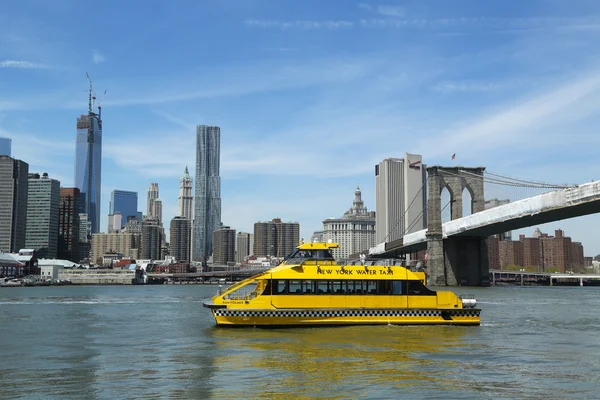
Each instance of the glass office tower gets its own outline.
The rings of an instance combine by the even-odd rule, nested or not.
[[[220,128],[216,126],[197,125],[196,173],[193,233],[193,261],[206,261],[213,251],[213,232],[219,228],[221,221],[220,178],[219,174],[220,164]]]
[[[80,213],[86,213],[91,222],[92,233],[98,233],[100,225],[101,183],[102,132],[102,121],[100,115],[91,111],[86,115],[81,115],[77,120],[77,138],[75,162],[75,186],[80,189],[81,196],[80,201]]]
[[[138,193],[136,192],[120,190],[112,190],[111,197],[109,215],[113,215],[120,212],[122,218],[121,230],[124,227],[128,217],[138,217]],[[138,220],[142,223],[141,219]]]

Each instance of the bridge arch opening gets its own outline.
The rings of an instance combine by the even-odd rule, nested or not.
[[[462,217],[467,216],[472,214],[473,212],[473,198],[471,190],[469,186],[465,185],[462,192]]]
[[[445,223],[451,221],[452,209],[452,203],[453,197],[448,187],[443,187],[441,193],[440,197],[441,201],[441,217],[442,223]]]

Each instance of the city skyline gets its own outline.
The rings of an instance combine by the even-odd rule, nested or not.
[[[133,21],[156,20],[156,26],[132,25],[117,21],[115,30],[102,36],[69,23],[82,11],[67,0],[61,6],[24,2],[8,5],[2,18],[0,66],[8,84],[0,98],[0,136],[12,138],[12,156],[30,164],[33,171],[46,171],[65,187],[75,186],[72,177],[74,160],[73,117],[87,111],[86,70],[90,73],[99,94],[107,87],[104,112],[101,231],[106,227],[110,191],[121,188],[144,194],[150,181],[161,184],[164,226],[178,213],[177,200],[181,170],[195,161],[195,124],[218,124],[227,134],[222,143],[222,220],[239,231],[251,232],[253,223],[279,216],[285,221],[299,221],[304,239],[320,228],[322,219],[347,209],[345,193],[360,182],[366,206],[375,210],[373,167],[387,157],[401,157],[405,152],[422,154],[424,164],[484,166],[490,171],[526,179],[582,184],[598,178],[599,164],[595,156],[596,103],[600,101],[599,61],[592,50],[599,32],[594,27],[600,7],[592,2],[575,6],[537,1],[511,8],[498,2],[483,8],[475,0],[452,5],[427,3],[387,2],[383,9],[375,3],[305,2],[275,8],[268,2],[202,5],[201,11],[215,16],[210,24],[197,24],[190,16],[201,7],[189,1],[184,16],[171,5],[160,11],[123,6],[122,13]],[[593,253],[600,253],[600,243],[592,231],[600,216],[594,215],[542,225],[544,232],[563,228]],[[200,50],[212,54],[209,61],[185,51],[207,32],[223,36],[220,46],[202,42]],[[107,3],[90,15],[94,24],[113,12]],[[585,167],[572,169],[573,159]],[[297,187],[311,187],[311,191],[296,191]],[[36,8],[43,18],[29,12]]]

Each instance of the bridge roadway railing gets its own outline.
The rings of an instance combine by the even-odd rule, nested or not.
[[[526,282],[539,282],[543,281],[552,286],[553,282],[562,281],[572,281],[579,282],[580,286],[583,286],[584,281],[596,280],[600,280],[600,274],[582,274],[560,273],[538,272],[517,271],[497,270],[490,270],[490,282],[494,285],[498,282],[518,282],[522,285]]]
[[[209,271],[205,272],[185,273],[148,273],[147,276],[149,277],[166,278],[203,278],[218,277],[241,276],[251,276],[256,275],[265,271],[272,267],[267,268],[249,269],[239,269],[224,271]]]

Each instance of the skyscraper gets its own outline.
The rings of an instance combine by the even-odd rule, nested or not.
[[[59,228],[60,181],[49,178],[47,173],[41,174],[34,173],[29,175],[28,182],[28,192],[27,213],[26,236],[25,247],[36,250],[38,257],[43,258],[57,258]]]
[[[28,192],[28,164],[20,160],[17,160],[7,156],[0,156],[0,251],[7,252],[17,252],[25,246]]]
[[[79,189],[75,188],[60,188],[59,219],[59,231],[58,254],[58,258],[70,260],[76,262],[80,262],[79,253],[79,232],[80,224],[78,210],[79,212],[79,202],[80,196]]]
[[[183,262],[190,262],[190,246],[191,224],[190,220],[181,216],[175,216],[170,223],[170,255],[175,258],[176,261]]]
[[[100,223],[101,187],[102,131],[101,105],[98,106],[98,113],[95,113],[94,108],[95,95],[94,97],[90,80],[89,105],[88,115],[81,115],[77,120],[77,139],[75,161],[75,186],[80,189],[81,196],[80,207],[80,212],[88,214],[92,229],[92,233],[99,232]]]
[[[158,183],[151,183],[148,190],[147,197],[147,211],[146,215],[149,216],[153,217],[154,207],[154,201],[158,199],[159,197],[159,190]]]
[[[236,231],[228,226],[221,226],[213,233],[214,237],[213,241],[214,245],[214,252],[213,259],[215,264],[219,264],[226,265],[230,262],[235,262]]]
[[[0,156],[4,155],[7,156],[11,157],[11,139],[9,138],[0,138]]]
[[[192,185],[192,179],[189,174],[187,166],[186,166],[184,175],[180,180],[180,192],[178,200],[179,208],[179,216],[186,218],[191,221],[192,219],[193,196]]]
[[[120,228],[124,227],[128,217],[133,216],[137,218],[138,214],[138,193],[136,192],[120,190],[112,190],[111,197],[109,215],[114,215],[120,213],[122,217],[122,225]]]
[[[195,186],[193,234],[193,259],[197,261],[205,261],[213,252],[213,232],[219,228],[221,220],[220,178],[219,174],[220,164],[220,128],[216,126],[197,125],[197,136]]]
[[[404,159],[390,158],[384,160],[375,166],[376,196],[376,244],[397,240],[407,234],[426,228],[427,219],[426,198],[427,193],[426,182],[426,171],[420,155],[406,154]]]

